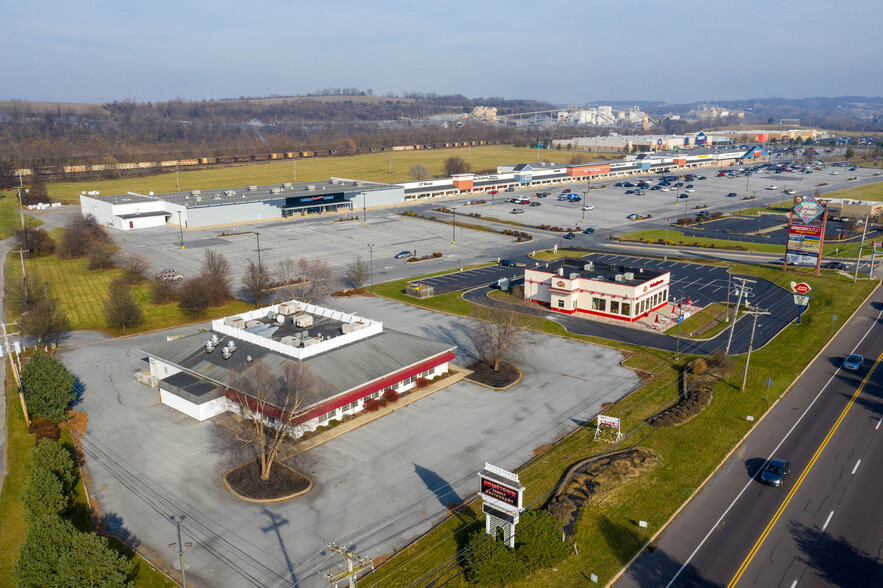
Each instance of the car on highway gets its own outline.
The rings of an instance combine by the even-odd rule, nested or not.
[[[516,267],[516,263],[514,261],[507,259],[500,259],[499,261],[499,265],[505,267]]]
[[[594,210],[594,206],[590,204],[588,204],[582,207],[583,212],[584,211],[589,211]]]
[[[791,471],[791,461],[781,458],[773,458],[767,462],[760,474],[760,482],[771,486],[778,487],[782,485],[785,477]]]
[[[581,232],[584,234],[590,234],[594,233],[595,229],[590,227],[585,229]]]
[[[846,270],[848,266],[845,263],[837,261],[831,261],[827,262],[824,262],[822,265],[823,268],[828,269],[842,270]]]
[[[511,210],[511,214],[522,214],[525,212],[524,209],[518,208],[514,208]]]
[[[785,191],[785,194],[789,195],[793,195],[796,194],[796,190],[794,189],[789,189]]]
[[[844,361],[842,365],[843,369],[851,371],[858,371],[863,363],[863,356],[859,354],[850,354]]]
[[[564,239],[572,239],[576,236],[575,235],[573,232],[569,232],[564,235],[563,236]]]
[[[395,255],[394,258],[397,259],[408,258],[412,256],[412,252],[410,251],[401,251]]]
[[[737,195],[737,193],[732,192],[727,194],[727,197],[736,197]]]

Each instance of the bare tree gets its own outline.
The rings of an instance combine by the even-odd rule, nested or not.
[[[262,262],[259,264],[253,261],[249,261],[242,279],[242,283],[245,289],[246,294],[255,306],[260,306],[264,296],[271,287],[273,283],[272,274]]]
[[[130,253],[123,257],[122,265],[126,272],[126,276],[131,284],[139,284],[151,270],[151,265],[149,261],[141,255],[134,253]]]
[[[111,245],[97,241],[93,241],[89,246],[87,251],[88,255],[87,268],[94,271],[111,269],[116,265],[113,257],[114,249]]]
[[[369,264],[360,255],[354,260],[346,265],[346,278],[349,284],[355,288],[360,288],[368,280],[370,271]]]
[[[445,175],[450,176],[456,174],[469,172],[471,167],[462,157],[455,156],[445,159],[443,166]]]
[[[415,164],[409,168],[409,175],[414,181],[424,180],[432,177],[430,170],[425,166],[421,164]]]
[[[8,301],[19,314],[23,314],[35,306],[40,300],[44,298],[43,283],[39,276],[34,272],[30,272],[25,279],[12,281],[8,287]]]
[[[27,257],[37,257],[54,253],[56,245],[54,239],[44,229],[34,228],[27,228],[16,231],[16,239],[25,252]]]
[[[64,331],[68,329],[68,321],[66,313],[60,309],[57,300],[53,298],[39,300],[21,319],[22,330],[25,334],[37,338],[41,346],[45,346],[49,340],[56,338]]]
[[[533,336],[532,329],[535,325],[537,318],[527,312],[519,312],[519,310],[528,311],[533,309],[525,305],[508,304],[504,306],[492,306],[474,305],[471,314],[476,320],[470,334],[480,356],[494,371],[498,371],[502,362],[516,361]]]
[[[206,283],[209,289],[209,301],[211,306],[218,306],[224,304],[233,297],[231,286],[230,274],[231,270],[230,264],[222,254],[211,249],[206,249],[204,255],[203,262],[200,271],[200,275]]]
[[[335,277],[328,263],[322,260],[309,260],[303,257],[296,262],[289,258],[280,261],[277,267],[276,274],[277,281],[283,285],[288,295],[293,298],[297,298],[307,303],[315,303],[332,292],[335,285]]]
[[[236,435],[243,444],[254,448],[260,468],[262,481],[269,480],[271,470],[284,440],[293,430],[299,412],[312,403],[318,392],[318,381],[307,366],[296,362],[290,362],[281,373],[274,372],[263,360],[257,360],[241,370],[232,372],[228,381],[229,392],[238,404],[241,414],[250,422]]]
[[[125,334],[127,327],[139,325],[143,320],[143,314],[129,283],[125,278],[121,276],[110,283],[107,297],[104,302],[104,312],[108,325],[115,328],[121,328]]]
[[[78,258],[87,254],[91,245],[96,242],[110,243],[111,239],[103,227],[99,225],[97,221],[93,215],[83,215],[77,212],[65,224],[65,230],[60,241],[59,255],[64,258]]]
[[[178,301],[179,308],[192,317],[197,317],[203,313],[210,305],[212,290],[210,284],[204,276],[196,276],[183,281],[176,292],[176,297]]]
[[[167,304],[178,300],[178,290],[176,281],[168,280],[160,280],[151,283],[150,298],[151,303],[156,304]]]

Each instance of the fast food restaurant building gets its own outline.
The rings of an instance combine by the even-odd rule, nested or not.
[[[585,258],[579,259],[563,258],[525,270],[524,300],[548,307],[552,311],[568,314],[580,314],[602,318],[615,319],[630,323],[636,321],[665,306],[669,298],[670,273],[652,269],[591,261]]]

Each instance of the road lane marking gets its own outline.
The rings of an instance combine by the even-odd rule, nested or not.
[[[883,418],[879,419],[877,424],[875,428],[875,430],[878,430],[880,427],[882,421],[883,423]]]
[[[751,478],[714,524],[665,587],[670,588],[677,578],[690,563],[692,559],[701,548],[743,494],[755,480]],[[761,467],[765,467],[766,463],[777,453],[779,449],[785,441],[795,429],[834,379],[838,374],[841,368],[837,368],[834,373],[816,395],[803,412],[773,450],[770,455]],[[859,347],[877,324],[883,316],[883,308],[876,318],[871,324],[866,332],[854,348],[853,353]]]
[[[794,580],[791,585],[790,588],[795,588],[797,586],[798,582],[798,580]]]
[[[749,554],[745,559],[728,585],[731,588],[736,585],[747,567],[777,522],[806,477],[831,438],[836,431],[875,370],[883,358],[883,352],[878,357],[871,369],[853,395],[816,451],[799,478],[780,506]]]
[[[826,529],[826,528],[831,520],[832,516],[833,517],[834,512],[832,509],[829,514],[824,524],[823,523],[822,531],[823,533]]]
[[[861,459],[859,459],[855,465],[851,473],[853,475],[855,474],[861,462]]]

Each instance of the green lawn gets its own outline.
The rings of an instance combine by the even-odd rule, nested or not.
[[[762,213],[788,213],[790,209],[791,203],[790,199],[780,203],[776,203],[765,206],[751,207],[735,211],[731,214],[746,216],[757,216]]]
[[[730,304],[729,313],[726,312],[727,307],[726,303],[712,303],[707,306],[698,312],[683,320],[680,324],[680,336],[683,338],[689,338],[706,339],[714,337],[723,330],[728,327],[729,323],[726,319],[727,315],[731,315],[734,304]],[[667,334],[674,335],[678,333],[678,326],[674,325],[664,332]],[[698,332],[707,326],[711,323],[714,325],[703,332]]]
[[[846,198],[862,200],[879,201],[883,201],[883,181],[878,181],[873,183],[831,192],[828,192],[823,195],[826,198]]]
[[[774,268],[737,265],[732,270],[738,274],[755,275],[783,285],[798,277],[812,286],[815,294],[812,307],[803,315],[803,325],[790,325],[763,349],[754,351],[746,391],[739,392],[744,358],[739,357],[715,387],[715,400],[698,417],[676,428],[662,428],[645,438],[649,430],[645,419],[676,402],[678,374],[686,358],[674,363],[670,354],[625,347],[634,352],[624,364],[654,375],[648,382],[604,413],[622,418],[623,431],[632,435],[627,444],[639,442],[660,454],[660,464],[648,474],[621,484],[599,503],[584,507],[575,538],[580,552],[555,565],[556,571],[546,570],[511,585],[517,588],[583,586],[586,570],[599,575],[601,583],[607,582],[675,511],[687,499],[752,425],[744,416],[761,416],[770,405],[764,399],[766,377],[773,377],[769,403],[781,394],[831,336],[831,313],[839,314],[834,328],[839,328],[861,301],[877,286],[877,281],[864,281],[852,286],[851,279],[832,273],[817,277],[804,270],[782,272]],[[451,562],[465,533],[482,519],[477,501],[458,514],[448,519],[362,581],[361,586],[404,586],[424,572]],[[592,441],[592,426],[581,428],[544,451],[518,471],[522,482],[526,487],[525,504],[540,506],[570,466],[586,457],[612,449],[609,444]],[[461,576],[446,585],[464,587],[468,585]],[[635,520],[649,521],[649,528],[637,527]],[[457,310],[454,304],[445,305],[447,311]],[[455,567],[449,578],[461,568]],[[552,333],[545,325],[541,330]],[[425,301],[412,302],[424,306]]]
[[[461,157],[469,163],[474,171],[493,170],[501,163],[535,162],[537,149],[499,145],[480,147],[387,152],[341,157],[311,158],[300,160],[285,160],[179,172],[180,190],[229,188],[255,184],[261,185],[294,181],[326,181],[331,177],[343,177],[378,182],[410,182],[409,169],[416,164],[427,166],[433,175],[443,176],[443,162],[450,157]],[[97,190],[103,195],[124,194],[129,191],[140,193],[162,193],[178,191],[174,169],[166,173],[147,177],[81,182],[55,183],[48,184],[51,196],[64,202],[79,203],[78,197],[82,191]],[[541,157],[566,164],[576,152],[542,150]],[[621,154],[608,154],[612,157],[621,157]]]
[[[103,311],[103,301],[107,294],[110,282],[124,273],[122,269],[99,271],[88,271],[85,259],[62,260],[53,255],[25,260],[26,271],[39,277],[39,282],[48,281],[49,294],[59,299],[61,308],[67,312],[71,330],[95,329],[118,335],[123,333],[107,327]],[[144,313],[144,322],[135,330],[130,329],[128,333],[168,328],[190,323],[193,319],[181,312],[176,303],[156,305],[149,302],[150,290],[148,279],[144,281],[133,289]],[[224,307],[207,312],[200,320],[225,316],[252,309],[252,305],[236,300]],[[15,255],[7,256],[6,270],[7,286],[19,283],[22,275],[20,261]],[[17,319],[13,308],[7,306],[7,318],[10,322]]]
[[[12,236],[21,229],[22,218],[18,204],[17,192],[13,191],[1,192],[0,203],[0,240],[5,239]],[[29,228],[36,228],[45,223],[25,214],[24,216],[25,226]]]

